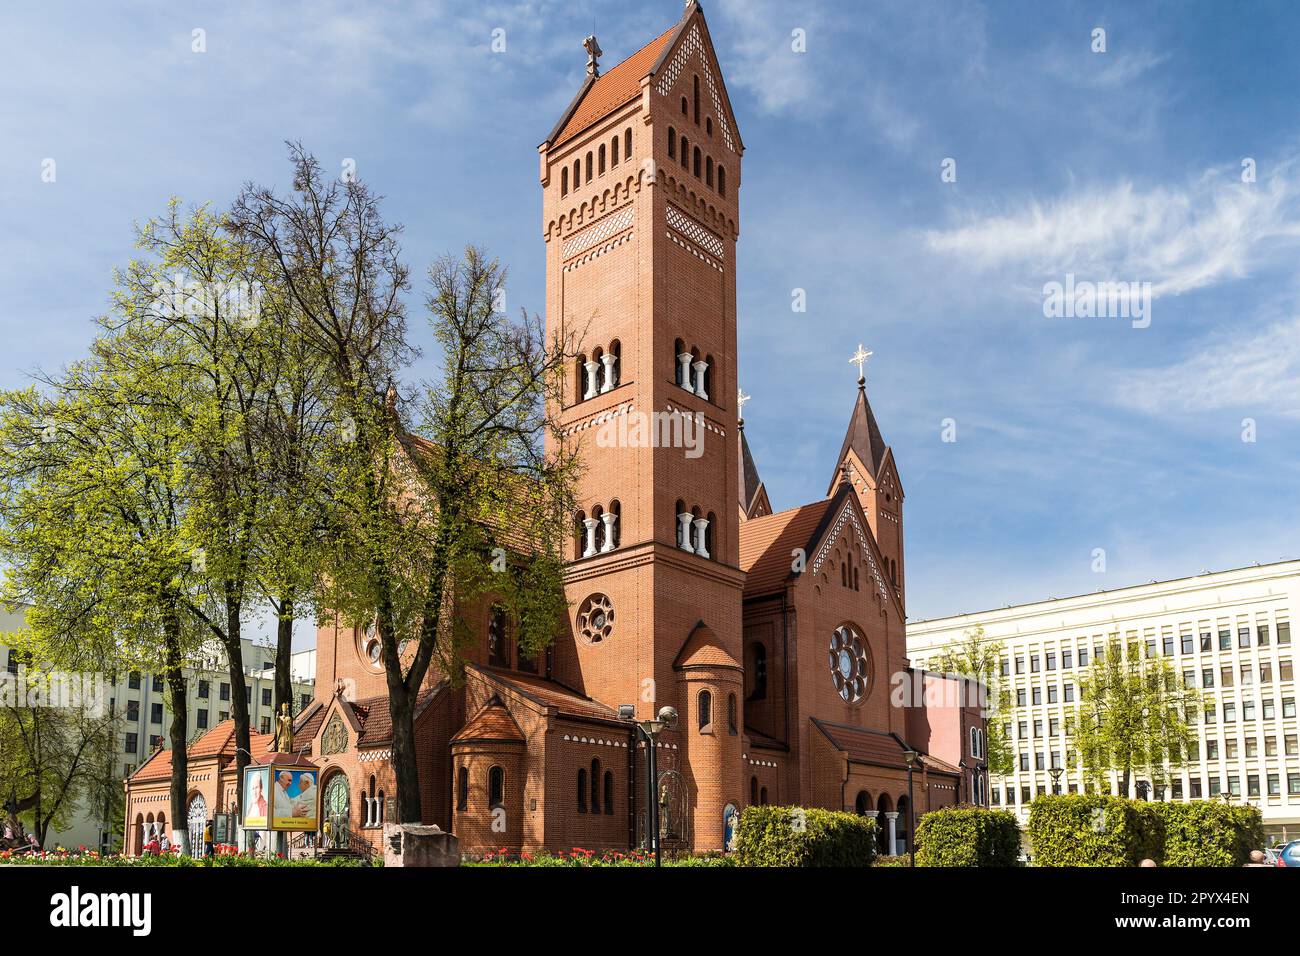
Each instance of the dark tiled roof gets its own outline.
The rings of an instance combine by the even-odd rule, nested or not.
[[[837,467],[842,463],[847,452],[852,449],[873,477],[876,477],[887,447],[866,396],[865,387],[859,387],[855,405],[837,463]],[[832,479],[832,487],[838,479],[838,474]]]
[[[392,741],[392,722],[387,694],[348,703],[361,728],[357,742],[357,747],[374,747]],[[418,718],[420,713],[441,687],[423,689],[416,699],[413,709],[414,717]]]
[[[744,591],[746,597],[777,591],[792,575],[792,550],[805,547],[811,555],[811,538],[819,527],[831,501],[824,500],[796,508],[748,520],[740,524],[740,567],[747,574]]]
[[[748,515],[762,486],[761,480],[743,429],[739,431],[740,460],[739,479],[740,507]]]
[[[837,748],[845,753],[851,761],[906,770],[907,764],[903,754],[909,749],[896,734],[882,732],[810,718],[814,724]]]
[[[722,647],[713,631],[706,624],[700,623],[694,628],[679,652],[674,662],[674,667],[679,668],[698,666],[710,666],[740,668],[739,662]]]
[[[618,720],[618,715],[616,710],[559,683],[538,676],[474,665],[466,665],[471,669],[514,689],[542,706],[554,707],[562,714],[573,716],[606,720]]]
[[[225,757],[233,759],[236,755],[236,747],[233,718],[220,722],[190,744],[187,748],[188,760],[194,760],[212,757]],[[170,749],[162,749],[151,756],[129,777],[133,781],[143,781],[170,777],[172,765],[172,753]],[[250,751],[253,762],[264,760],[274,742],[274,736],[269,734],[250,733]]]
[[[745,726],[745,734],[750,738],[751,746],[762,749],[789,751],[787,745],[748,726]]]
[[[499,700],[494,699],[458,732],[452,738],[452,742],[481,741],[523,743],[526,738],[516,722]]]
[[[640,94],[640,82],[653,68],[660,55],[678,30],[680,23],[674,26],[589,84],[558,134],[553,137],[552,146],[558,146],[633,99]]]

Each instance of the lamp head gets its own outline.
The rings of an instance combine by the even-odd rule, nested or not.
[[[630,704],[624,704],[619,706],[618,711],[619,718],[622,720],[629,721],[635,719],[635,706]]]
[[[658,712],[658,719],[663,725],[665,729],[672,730],[676,727],[678,720],[678,713],[675,707],[665,706]]]

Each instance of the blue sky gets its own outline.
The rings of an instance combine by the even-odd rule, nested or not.
[[[926,618],[1272,560],[1300,553],[1296,453],[1300,442],[1300,287],[1294,266],[1300,240],[1300,115],[1295,112],[1300,11],[1285,3],[786,3],[775,0],[706,0],[704,5],[745,143],[738,270],[740,364],[749,439],[776,509],[822,496],[852,407],[856,371],[847,361],[860,340],[876,352],[867,369],[872,406],[899,462],[904,486],[909,615]],[[226,203],[246,180],[285,185],[284,139],[300,139],[330,167],[349,157],[385,197],[388,217],[406,224],[405,253],[417,278],[431,259],[473,240],[510,265],[509,307],[545,310],[536,149],[584,76],[583,37],[595,29],[609,68],[677,19],[680,0],[527,2],[65,4],[11,3],[0,43],[0,386],[81,355],[111,287],[111,270],[131,257],[131,223],[163,210],[168,197]],[[1077,279],[1151,283],[1150,327],[1119,318],[1045,318],[1043,283]],[[806,289],[808,312],[791,312],[792,289]],[[956,182],[941,181],[943,160],[956,160]],[[205,30],[206,53],[192,52],[193,29]],[[56,181],[42,182],[42,160],[55,159]],[[793,30],[806,31],[806,53],[791,50]],[[1255,420],[1256,442],[1242,442],[1244,418]],[[944,419],[955,421],[957,441],[941,441]],[[1094,28],[1105,29],[1105,52],[1092,52]],[[1254,160],[1255,182],[1242,182],[1243,159]],[[505,52],[490,49],[496,28],[505,30]],[[1094,571],[1095,548],[1106,549],[1106,572]]]

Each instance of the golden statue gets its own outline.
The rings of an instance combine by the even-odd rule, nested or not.
[[[275,718],[276,724],[272,752],[287,753],[293,753],[293,733],[292,718],[289,712],[289,704],[286,702],[281,704],[281,713]]]

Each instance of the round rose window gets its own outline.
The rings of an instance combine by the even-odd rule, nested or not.
[[[577,623],[579,634],[584,643],[591,644],[600,643],[611,635],[614,622],[614,610],[609,598],[603,594],[597,593],[588,597],[581,606],[577,618]]]
[[[842,699],[851,704],[857,704],[865,697],[869,680],[868,665],[865,641],[852,627],[846,625],[837,629],[832,636],[829,647],[829,662],[832,676],[837,692]]]

